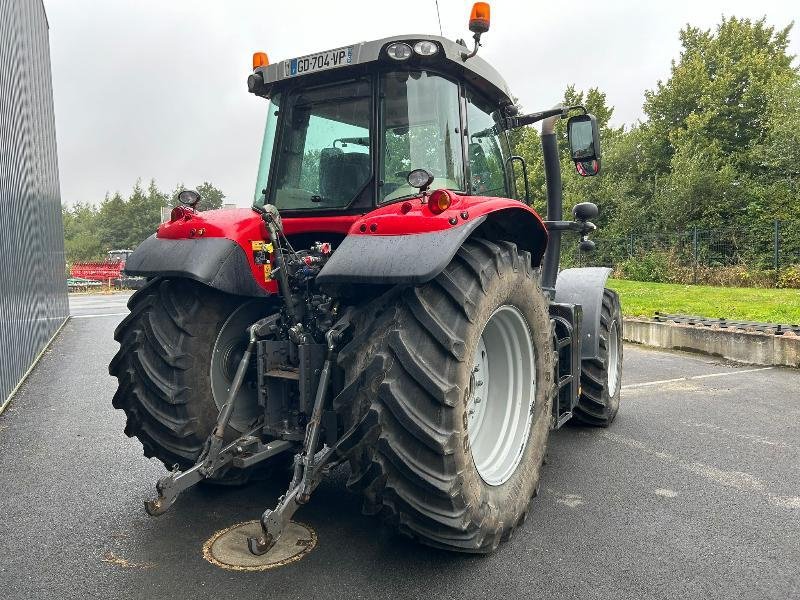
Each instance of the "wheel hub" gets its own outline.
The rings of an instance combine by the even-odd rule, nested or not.
[[[210,370],[210,377],[212,392],[216,406],[220,411],[226,402],[236,370],[248,341],[247,327],[264,316],[264,304],[256,302],[249,302],[240,306],[229,316],[218,333],[212,352]],[[255,378],[255,369],[250,369],[239,392],[229,426],[240,432],[248,431],[250,424],[260,415]]]
[[[474,463],[481,478],[489,485],[502,485],[513,475],[521,460],[529,435],[536,392],[535,355],[531,334],[524,316],[516,307],[505,305],[497,309],[487,321],[476,348],[470,382],[467,409],[467,431]]]

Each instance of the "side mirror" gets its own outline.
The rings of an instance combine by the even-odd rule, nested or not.
[[[570,117],[567,124],[569,146],[572,159],[575,163],[577,172],[583,177],[596,175],[600,169],[600,143],[599,130],[595,117],[589,113]]]

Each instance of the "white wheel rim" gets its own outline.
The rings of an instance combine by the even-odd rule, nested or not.
[[[212,349],[209,372],[212,394],[217,408],[221,410],[226,402],[238,363],[248,342],[247,327],[264,316],[265,312],[263,305],[257,302],[248,302],[238,307],[226,320],[220,329]],[[229,422],[230,427],[240,432],[246,432],[263,411],[258,402],[258,396],[251,372],[243,383],[236,398],[236,403]],[[256,361],[253,357],[251,365]]]
[[[467,432],[474,464],[481,478],[488,484],[494,486],[502,485],[514,474],[522,458],[529,435],[536,392],[535,355],[529,328],[522,313],[513,306],[503,305],[492,314],[485,326],[476,348],[467,407]]]
[[[608,338],[607,369],[607,380],[609,396],[615,396],[619,381],[619,343],[617,323],[615,320],[611,325]]]

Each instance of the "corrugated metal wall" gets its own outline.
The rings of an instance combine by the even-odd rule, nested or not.
[[[50,65],[48,23],[41,0],[0,0],[0,406],[5,401],[38,354],[69,314],[64,268],[64,250]]]

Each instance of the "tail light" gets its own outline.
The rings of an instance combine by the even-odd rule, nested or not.
[[[187,221],[193,217],[194,211],[190,208],[183,206],[177,206],[172,209],[170,217],[170,222],[175,222],[181,220]]]
[[[431,212],[436,215],[443,213],[446,210],[453,204],[453,198],[450,192],[444,189],[440,189],[434,191],[429,197],[428,202],[428,206]]]

